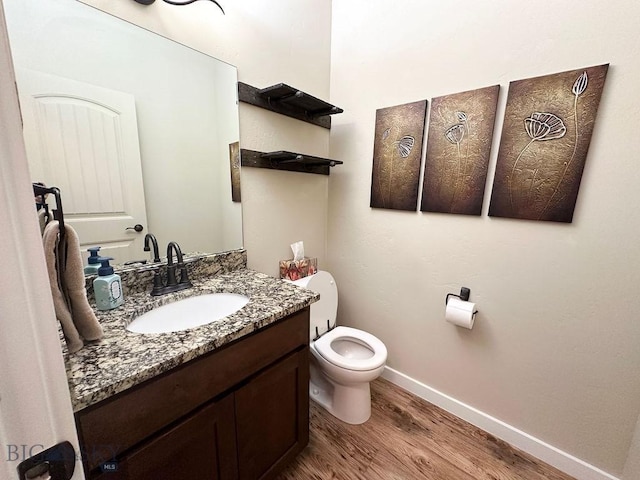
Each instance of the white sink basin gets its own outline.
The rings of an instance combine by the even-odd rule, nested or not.
[[[127,326],[127,330],[137,333],[165,333],[181,331],[205,325],[221,319],[241,309],[249,302],[249,298],[243,295],[228,293],[215,293],[191,297],[156,308],[136,318]]]

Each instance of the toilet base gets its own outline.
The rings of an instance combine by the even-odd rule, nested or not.
[[[346,423],[355,425],[364,423],[371,417],[371,406],[370,383],[368,382],[346,386],[332,382],[328,379],[311,364],[311,380],[309,386],[310,399],[314,401],[338,419]]]

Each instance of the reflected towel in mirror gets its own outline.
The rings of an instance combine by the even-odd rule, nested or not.
[[[97,319],[95,314],[88,301],[86,292],[82,258],[78,236],[74,229],[65,223],[65,235],[61,245],[59,238],[59,221],[51,221],[46,225],[43,236],[43,245],[56,316],[61,324],[69,352],[74,352],[82,348],[85,340],[90,341],[101,339],[103,335],[103,330]],[[66,251],[66,261],[63,271],[58,271],[56,259]]]

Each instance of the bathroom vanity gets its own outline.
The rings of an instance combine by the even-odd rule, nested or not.
[[[318,299],[318,295],[245,268],[240,268],[195,281],[193,290],[152,299],[144,292],[129,295],[122,310],[99,314],[106,336],[99,344],[86,346],[76,354],[66,354],[67,370],[86,476],[90,479],[106,480],[167,478],[176,479],[271,479],[306,446],[308,439],[308,381],[309,305]],[[251,300],[243,309],[217,322],[185,331],[163,334],[136,334],[125,330],[126,322],[157,304],[212,291],[231,291],[249,296]]]

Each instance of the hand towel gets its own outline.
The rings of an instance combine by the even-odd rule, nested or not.
[[[82,348],[84,344],[74,324],[65,300],[63,296],[57,268],[57,258],[59,225],[57,221],[52,221],[46,225],[43,235],[43,245],[51,292],[54,304],[55,314],[62,327],[63,332],[69,352],[73,353]]]
[[[65,233],[64,240],[60,242],[58,221],[52,221],[44,228],[43,243],[52,296],[56,315],[61,324],[68,348],[71,353],[80,349],[84,344],[82,338],[89,340],[96,340],[102,338],[103,330],[88,302],[86,294],[82,259],[77,234],[72,227],[65,225]],[[66,256],[66,265],[63,269],[60,260]]]
[[[78,331],[83,338],[90,341],[101,339],[103,336],[103,330],[93,310],[89,304],[85,287],[84,266],[78,235],[70,225],[65,225],[66,257],[66,267],[64,271],[62,284],[69,302],[68,305],[75,325]]]

